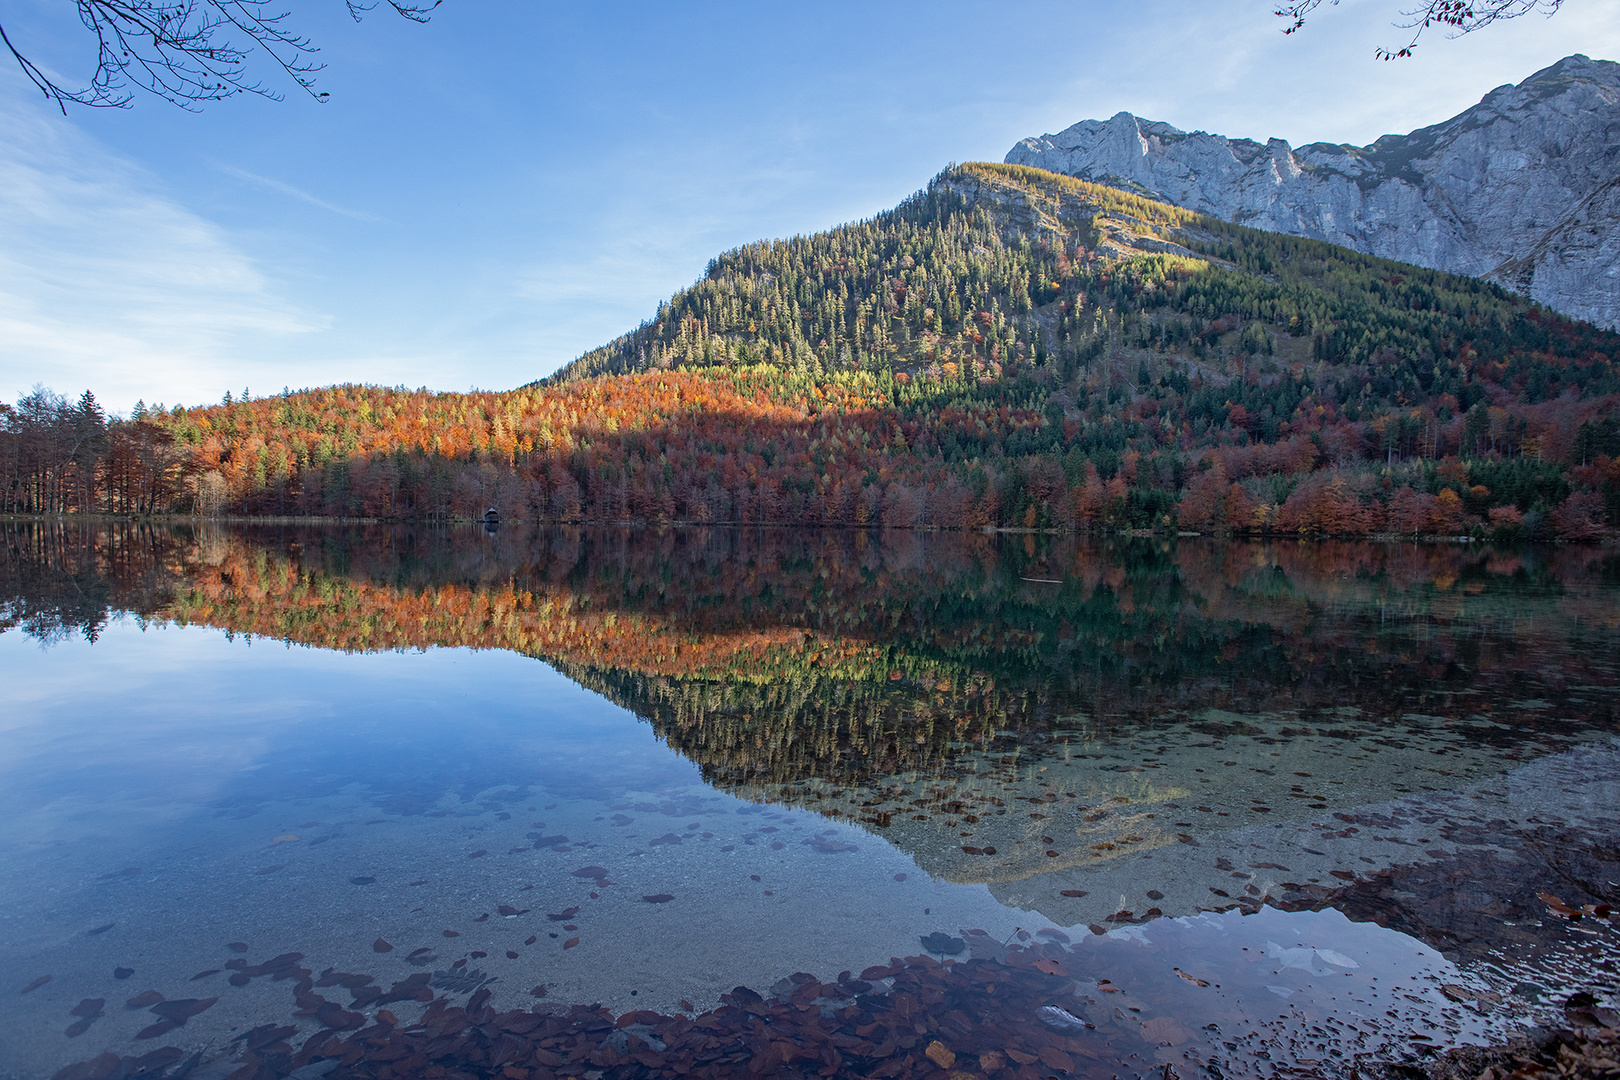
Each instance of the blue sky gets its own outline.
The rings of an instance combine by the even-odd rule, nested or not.
[[[538,377],[642,320],[721,250],[755,239],[813,231],[889,208],[951,161],[1000,160],[1017,139],[1122,111],[1232,136],[1360,143],[1441,120],[1572,52],[1620,59],[1620,0],[1573,0],[1552,20],[1534,16],[1455,41],[1432,34],[1413,60],[1378,63],[1372,48],[1397,42],[1398,0],[1350,0],[1319,12],[1301,35],[1286,39],[1266,0],[1123,3],[557,4],[448,0],[425,27],[377,11],[356,26],[337,4],[287,1],[297,25],[321,45],[329,103],[318,106],[291,86],[281,103],[243,96],[190,114],[148,97],[126,110],[53,110],[12,70],[0,70],[0,395],[11,399],[38,381],[70,395],[87,387],[120,412],[136,401],[199,404],[233,393],[356,381],[456,390],[511,387]],[[26,0],[6,5],[6,32],[69,83],[83,82],[93,53],[66,0]]]

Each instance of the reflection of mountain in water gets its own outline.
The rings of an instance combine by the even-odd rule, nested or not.
[[[20,527],[8,531],[5,610],[11,623],[45,639],[74,625],[91,634],[112,609],[345,651],[444,646],[504,649],[537,657],[644,718],[715,785],[756,800],[794,803],[865,824],[943,878],[991,883],[1007,902],[1039,907],[1059,922],[1250,901],[1274,884],[1310,885],[1338,862],[1327,839],[1284,859],[1270,841],[1334,832],[1332,813],[1460,788],[1615,726],[1616,557],[1591,550],[1352,544],[1095,543],[1029,536],[691,531],[502,534],[382,528],[242,531]],[[1360,861],[1376,868],[1409,860],[1424,838],[1388,826],[1382,839],[1351,833]],[[1161,897],[1123,895],[1144,857],[1166,867]],[[1239,862],[1200,850],[1241,833],[1259,854]],[[374,796],[398,808],[432,803],[420,785]]]

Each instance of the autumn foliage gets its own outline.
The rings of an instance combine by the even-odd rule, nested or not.
[[[63,442],[86,425],[64,401],[54,413],[29,397],[0,418],[0,461],[9,472],[5,506],[18,511],[444,520],[480,518],[492,508],[504,521],[1169,531],[1327,536],[1382,534],[1602,541],[1620,528],[1620,336],[1558,317],[1492,285],[1226,223],[1070,178],[1013,166],[968,165],[950,170],[894,211],[819,234],[728,251],[644,324],[543,382],[509,391],[455,394],[349,385],[150,412],[103,427],[105,451]]]

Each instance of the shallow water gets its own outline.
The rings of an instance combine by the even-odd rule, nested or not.
[[[1347,1071],[1358,1059],[1400,1060],[1559,1018],[1568,992],[1615,993],[1616,928],[1600,906],[1618,901],[1620,560],[1612,551],[1358,544],[1089,543],[1021,536],[680,531],[11,529],[7,541],[0,643],[0,973],[0,1076],[41,1077],[107,1050],[126,1059],[79,1075],[116,1075],[159,1046],[178,1048],[166,1075],[317,1075],[388,1075],[325,1041],[360,1026],[377,1047],[433,1030],[448,1008],[548,1015],[501,1064],[529,1076],[744,1070],[886,1075],[1261,1075]],[[748,1055],[675,1069],[677,1013],[716,1026],[711,1055],[749,1041],[743,1022],[771,1025],[805,1060]],[[139,1035],[182,1007],[124,1005],[146,991],[213,1004],[146,1039]],[[287,1053],[241,1057],[265,1024],[291,1024]],[[419,972],[438,1002],[380,999]],[[581,1052],[559,1067],[549,1061],[538,1031]],[[575,1009],[599,1004],[644,1046]]]

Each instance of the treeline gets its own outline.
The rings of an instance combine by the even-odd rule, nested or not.
[[[32,514],[101,513],[143,515],[170,512],[187,500],[189,456],[175,449],[173,435],[140,407],[131,419],[109,418],[88,389],[74,402],[43,387],[37,387],[13,404],[0,402],[0,513]]]
[[[507,520],[975,528],[1138,529],[1322,535],[1404,534],[1598,540],[1620,527],[1620,336],[1558,317],[1492,285],[1226,223],[1081,181],[1016,166],[954,167],[892,212],[813,236],[746,246],[714,260],[703,279],[662,306],[654,319],[546,381],[508,392],[455,395],[350,385],[152,413],[129,427],[130,452],[105,504],[138,512],[474,519],[493,507]],[[51,504],[27,494],[13,506],[79,510],[91,502]]]

